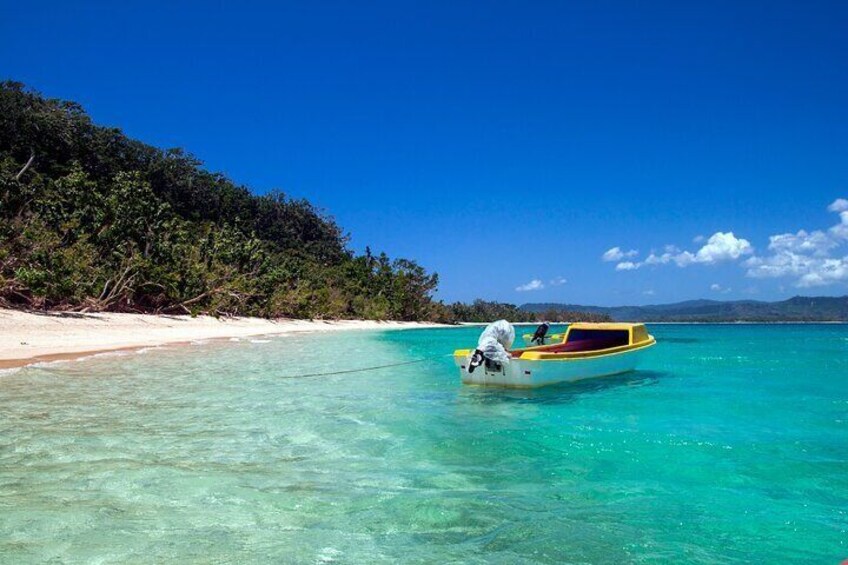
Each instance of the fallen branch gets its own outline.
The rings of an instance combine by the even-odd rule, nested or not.
[[[203,300],[209,296],[219,292],[225,288],[225,286],[220,286],[204,292],[192,298],[177,304],[171,305],[160,309],[159,312],[168,312],[177,309],[182,309],[187,313],[191,313],[187,306]]]
[[[21,170],[15,175],[14,180],[19,181],[22,176],[32,164],[35,158],[35,151],[31,148],[31,154],[28,160]]]

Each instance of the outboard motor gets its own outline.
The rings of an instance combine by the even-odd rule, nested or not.
[[[532,338],[531,343],[535,343],[538,345],[543,345],[546,336],[550,326],[547,322],[544,322],[538,326]]]
[[[512,325],[505,320],[499,320],[486,327],[479,338],[477,347],[468,362],[468,372],[473,373],[476,368],[485,364],[486,368],[491,370],[500,371],[505,363],[509,363],[510,355],[509,350],[514,340],[515,334]]]
[[[473,353],[468,365],[468,372],[473,373],[475,369],[481,365],[485,362],[485,358],[482,351],[479,349],[475,349],[474,353]]]
[[[476,349],[473,354],[468,364],[468,370],[469,374],[473,373],[476,368],[484,364],[487,370],[499,372],[503,369],[503,365],[497,361],[486,357],[484,353],[480,349]]]

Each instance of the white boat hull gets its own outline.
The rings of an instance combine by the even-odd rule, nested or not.
[[[529,388],[559,383],[570,382],[625,373],[635,370],[645,350],[639,349],[608,355],[560,360],[535,360],[515,359],[503,365],[500,371],[488,369],[484,366],[477,367],[473,373],[468,373],[469,357],[455,357],[455,363],[459,370],[463,384],[471,384]]]

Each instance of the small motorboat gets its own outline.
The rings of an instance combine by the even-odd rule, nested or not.
[[[478,349],[459,349],[454,352],[454,359],[463,383],[515,387],[536,387],[551,384],[614,375],[635,370],[644,352],[655,344],[656,340],[648,332],[644,324],[634,323],[577,323],[570,325],[559,343],[510,350],[502,349],[502,357],[490,355]],[[499,340],[503,344],[512,340],[508,338]],[[501,335],[509,335],[504,330]]]

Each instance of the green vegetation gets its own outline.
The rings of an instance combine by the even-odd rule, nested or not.
[[[0,306],[85,311],[116,311],[310,318],[349,318],[444,321],[491,321],[500,317],[516,321],[605,318],[557,310],[532,316],[513,305],[478,301],[470,305],[458,303],[448,306],[432,299],[439,278],[409,259],[390,259],[383,253],[357,255],[347,248],[348,237],[334,221],[305,200],[290,198],[279,192],[258,196],[221,175],[204,170],[197,159],[179,149],[161,150],[129,138],[118,129],[96,126],[78,104],[45,98],[16,82],[0,82]]]
[[[439,279],[412,261],[371,254],[356,255],[346,248],[347,237],[336,223],[305,200],[290,199],[280,192],[258,197],[223,176],[202,169],[198,160],[178,149],[161,150],[126,137],[117,129],[95,126],[78,104],[46,99],[16,83],[0,83],[0,299],[7,306],[62,309],[273,316],[420,320],[446,317],[446,308],[430,299]]]
[[[476,322],[489,322],[493,320],[504,319],[516,322],[539,322],[543,321],[554,322],[597,322],[612,321],[609,315],[597,313],[590,313],[555,307],[534,311],[524,310],[513,304],[476,300],[471,304],[455,303],[450,305],[449,309],[452,315],[457,321]]]

